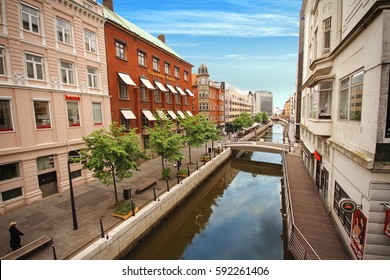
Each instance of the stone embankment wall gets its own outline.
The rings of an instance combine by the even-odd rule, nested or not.
[[[109,238],[101,238],[80,252],[71,259],[76,260],[109,260],[116,259],[123,255],[130,246],[139,238],[163,218],[167,214],[173,209],[199,185],[204,180],[231,156],[231,148],[224,151],[212,160],[208,162],[198,170],[194,172],[188,177],[181,181],[179,185],[174,186],[170,191],[165,193],[159,197],[159,201],[152,202],[144,207],[134,216],[129,218],[113,229],[106,233]]]

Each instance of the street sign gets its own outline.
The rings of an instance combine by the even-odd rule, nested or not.
[[[342,210],[343,211],[347,213],[352,213],[356,211],[358,207],[358,205],[352,199],[348,198],[344,198],[339,201],[339,206]]]

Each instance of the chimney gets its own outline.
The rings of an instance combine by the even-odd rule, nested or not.
[[[163,34],[159,34],[158,37],[158,39],[164,43],[166,43],[165,39],[165,35]]]
[[[102,5],[109,9],[109,10],[114,11],[113,6],[113,0],[102,0]]]

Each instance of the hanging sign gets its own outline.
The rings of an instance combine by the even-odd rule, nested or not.
[[[322,157],[317,151],[314,151],[314,157],[318,160],[316,161],[321,161]]]
[[[362,260],[364,255],[365,242],[366,232],[367,219],[361,211],[359,208],[358,210],[354,212],[352,220],[352,228],[350,238],[350,245],[355,255],[358,260]]]
[[[385,235],[387,235],[390,239],[390,209],[388,208],[387,207],[386,212],[385,226],[384,231]]]
[[[339,206],[342,210],[343,212],[348,213],[353,213],[357,210],[358,206],[357,206],[356,202],[351,199],[348,198],[344,198],[339,201]]]

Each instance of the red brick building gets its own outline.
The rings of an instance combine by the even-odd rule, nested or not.
[[[155,115],[162,112],[176,121],[178,115],[195,114],[197,109],[194,103],[194,96],[192,92],[192,77],[191,72],[193,66],[182,58],[165,43],[165,36],[160,34],[157,38],[113,12],[112,0],[103,0],[104,15],[106,19],[105,28],[109,90],[111,97],[112,120],[120,123],[128,129],[137,128],[137,133],[141,134],[145,149],[147,147],[148,131],[142,128],[154,126]]]

